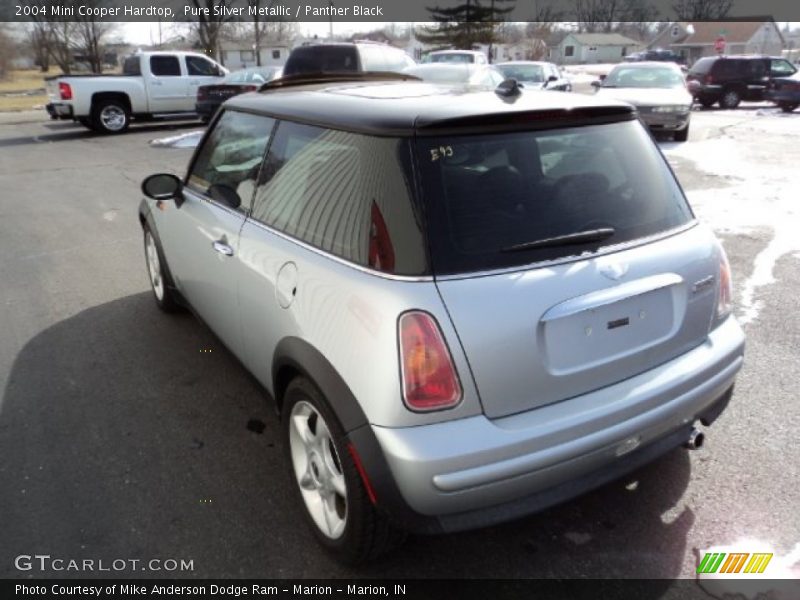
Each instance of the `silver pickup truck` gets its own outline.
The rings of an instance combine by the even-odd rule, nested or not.
[[[50,101],[46,108],[52,119],[65,119],[77,121],[90,129],[103,133],[121,133],[127,129],[132,119],[144,119],[195,114],[196,93],[199,86],[217,82],[228,73],[227,69],[202,54],[186,52],[141,52],[130,56],[125,60],[122,75],[79,75],[59,76],[47,80],[47,90]]]

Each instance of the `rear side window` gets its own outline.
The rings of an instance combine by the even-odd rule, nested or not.
[[[362,66],[363,71],[389,71],[383,48],[377,45],[364,45],[359,47]]]
[[[150,57],[150,69],[152,74],[158,76],[181,76],[181,70],[179,60],[176,56],[160,55],[155,55]]]
[[[141,74],[141,58],[138,56],[130,56],[125,59],[123,66],[123,75],[137,76]]]
[[[405,275],[421,275],[428,272],[426,254],[420,221],[412,203],[408,165],[411,151],[406,140],[373,137],[281,121],[271,144],[256,196],[252,217],[269,226],[343,259],[384,272]]]
[[[636,120],[619,123],[543,131],[459,137],[418,138],[417,144],[433,269],[436,274],[452,274],[517,266],[574,255],[603,246],[618,244],[670,230],[688,222],[693,216],[674,178],[644,128]],[[589,244],[555,245],[524,249],[518,246],[551,238],[611,227],[615,232],[606,240]]]
[[[706,58],[702,58],[695,62],[690,71],[691,74],[705,74],[710,71],[712,66],[718,59],[711,57]]]
[[[290,55],[284,68],[284,76],[300,74],[342,72],[354,72],[359,70],[359,63],[356,48],[352,46],[309,46],[296,48]]]
[[[228,110],[219,119],[200,150],[190,172],[187,184],[189,188],[216,200],[233,197],[239,200],[238,210],[247,212],[251,206],[257,178],[264,156],[266,146],[275,122],[272,118]]]

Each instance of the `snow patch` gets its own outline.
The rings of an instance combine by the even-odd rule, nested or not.
[[[162,138],[154,139],[149,142],[151,146],[158,147],[187,148],[195,148],[199,143],[206,130],[200,130]]]
[[[720,189],[695,190],[687,192],[689,200],[698,217],[719,233],[744,234],[759,229],[772,229],[773,237],[755,259],[752,272],[745,282],[741,302],[740,322],[744,325],[757,319],[763,303],[756,297],[759,288],[775,283],[774,268],[777,261],[786,254],[794,256],[800,249],[800,210],[797,203],[797,191],[800,187],[800,175],[780,165],[773,166],[766,161],[747,159],[732,138],[723,137],[685,144],[664,145],[662,149],[668,158],[680,157],[694,162],[700,170],[727,179],[731,186]]]

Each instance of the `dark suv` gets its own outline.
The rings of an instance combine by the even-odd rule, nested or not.
[[[697,102],[707,108],[718,102],[722,108],[735,108],[743,101],[761,101],[765,99],[765,93],[773,78],[790,76],[798,71],[790,62],[782,58],[759,56],[725,56],[700,58],[692,67],[687,76],[687,87]]]
[[[416,64],[403,50],[384,44],[367,41],[351,43],[316,43],[297,47],[291,53],[283,69],[283,76],[307,74],[359,72],[401,72],[406,68]]]

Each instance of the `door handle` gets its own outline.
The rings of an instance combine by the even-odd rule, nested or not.
[[[222,241],[213,241],[212,246],[215,251],[227,256],[233,256],[234,252],[233,248],[226,243]]]

